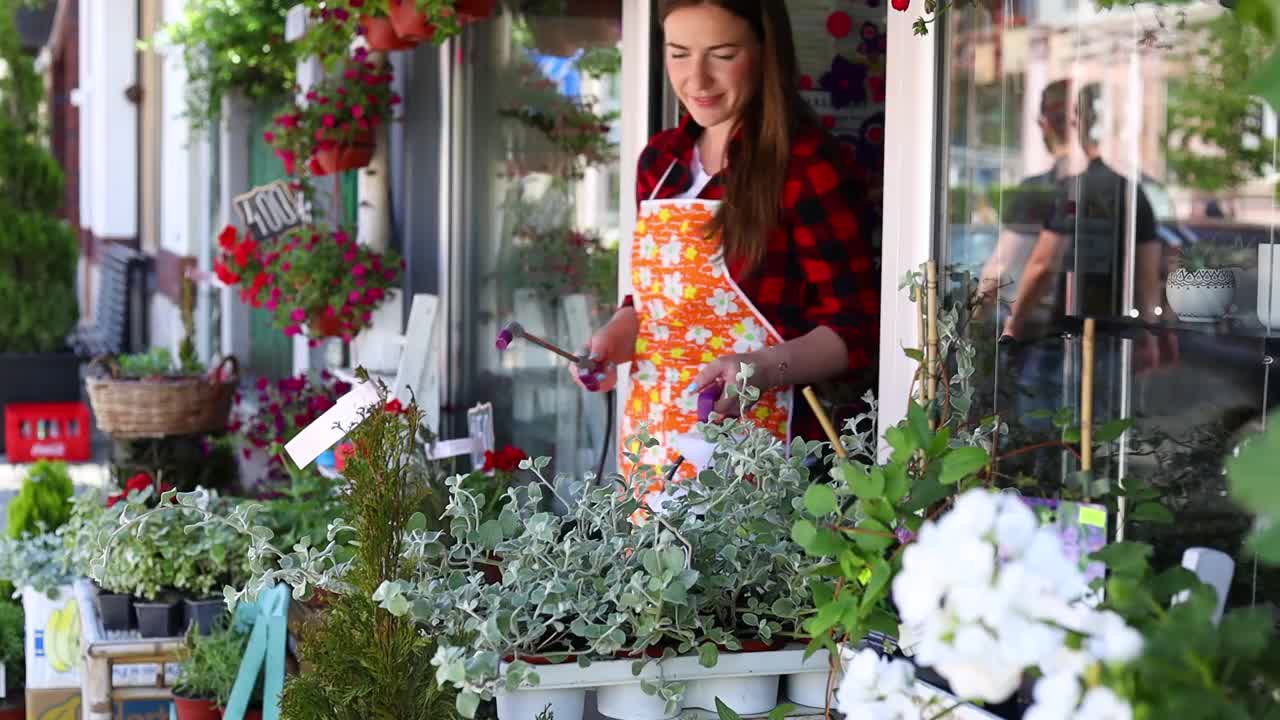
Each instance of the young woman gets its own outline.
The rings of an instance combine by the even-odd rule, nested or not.
[[[793,388],[869,369],[875,361],[878,343],[879,279],[870,248],[858,225],[858,203],[865,194],[851,156],[826,133],[800,94],[796,52],[784,0],[664,0],[660,12],[665,38],[665,65],[671,85],[687,113],[679,127],[655,135],[640,157],[636,192],[639,212],[631,249],[631,296],[589,343],[588,355],[602,366],[589,389],[606,390],[614,387],[618,363],[631,362],[631,388],[619,437],[627,439],[645,422],[660,444],[642,458],[647,465],[666,465],[677,455],[672,440],[695,429],[700,391],[732,383],[744,363],[754,368],[751,384],[763,392],[748,414],[780,439],[825,439],[806,405],[795,398]],[[738,415],[738,400],[723,395],[714,409],[726,417]]]

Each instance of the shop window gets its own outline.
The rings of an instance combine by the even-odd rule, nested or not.
[[[1143,5],[1100,9],[1091,2],[1028,0],[1005,14],[979,4],[951,12],[942,38],[944,151],[938,255],[945,272],[947,304],[959,308],[963,335],[976,349],[974,420],[996,415],[1009,426],[999,439],[1001,483],[1025,494],[1073,499],[1105,497],[1106,487],[1152,487],[1170,512],[1111,504],[1110,532],[1153,543],[1159,566],[1178,562],[1186,547],[1207,546],[1232,554],[1237,564],[1228,604],[1245,605],[1280,600],[1280,574],[1257,566],[1242,544],[1252,521],[1229,498],[1222,466],[1240,440],[1259,429],[1280,398],[1272,360],[1280,349],[1280,294],[1272,291],[1280,269],[1270,249],[1277,222],[1274,118],[1241,89],[1258,56],[1259,39],[1217,3],[1196,2],[1174,8]],[[1128,432],[1097,446],[1093,485],[1082,484],[1074,445],[1082,392],[1082,320],[1089,316],[1097,322],[1093,401],[1096,426]]]
[[[461,213],[455,224],[451,280],[455,337],[450,394],[453,407],[464,408],[481,401],[494,403],[498,445],[515,445],[531,456],[553,456],[556,471],[577,475],[596,470],[602,457],[611,460],[608,397],[583,391],[571,379],[564,360],[533,344],[517,342],[506,352],[495,351],[494,338],[510,322],[518,322],[527,330],[576,354],[615,308],[619,222],[619,132],[622,1],[545,0],[525,3],[487,23],[474,24],[463,38],[461,59],[462,97],[452,119],[461,139]]]

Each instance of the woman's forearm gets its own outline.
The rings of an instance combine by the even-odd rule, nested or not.
[[[825,326],[817,328],[803,336],[747,355],[742,362],[752,364],[754,371],[750,384],[765,390],[782,386],[811,384],[828,380],[841,374],[848,368],[849,353],[844,341],[835,331]]]

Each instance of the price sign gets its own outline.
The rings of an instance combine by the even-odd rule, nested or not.
[[[290,231],[310,221],[309,212],[294,195],[285,181],[279,180],[257,188],[234,198],[234,204],[248,229],[259,242],[266,242]]]

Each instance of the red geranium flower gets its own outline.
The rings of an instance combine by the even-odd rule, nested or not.
[[[225,284],[230,285],[234,285],[239,282],[240,277],[226,265],[220,261],[215,263],[215,272],[219,280]]]
[[[397,399],[392,399],[385,404],[385,411],[391,414],[400,414],[404,412],[401,402]]]
[[[518,469],[521,461],[527,459],[527,454],[515,447],[509,445],[496,452],[486,450],[483,471],[488,472],[498,471],[503,472],[513,472]]]
[[[237,229],[231,225],[226,225],[219,235],[218,242],[220,248],[225,251],[231,251],[235,245],[238,237]]]

